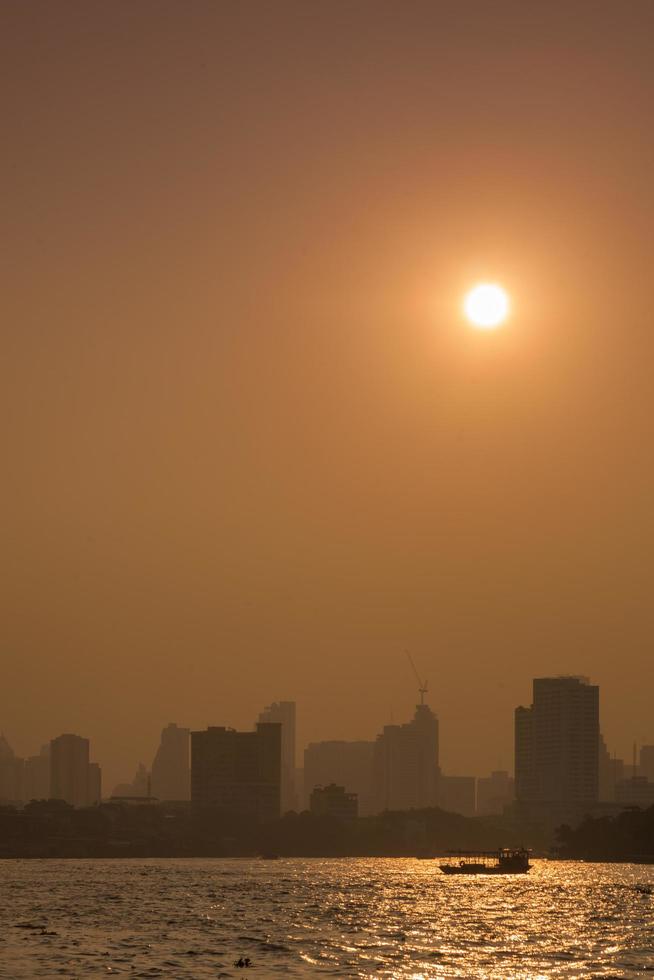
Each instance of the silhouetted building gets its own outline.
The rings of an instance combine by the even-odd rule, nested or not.
[[[316,786],[312,791],[310,797],[310,812],[315,815],[326,815],[345,822],[356,820],[358,815],[358,802],[356,793],[348,793],[343,786],[332,784],[324,787]]]
[[[533,709],[520,706],[515,709],[515,795],[517,800],[532,800],[536,798],[536,788],[533,749]]]
[[[630,778],[622,780],[616,784],[615,791],[615,797],[616,803],[626,806],[636,806],[644,809],[654,806],[654,782],[650,782],[645,776],[634,776]]]
[[[521,802],[581,804],[588,805],[598,801],[599,783],[599,689],[585,678],[569,676],[551,678],[538,678],[533,680],[533,705],[529,708],[517,708],[515,717],[516,798]]]
[[[314,787],[332,784],[342,785],[349,792],[357,794],[360,815],[365,816],[373,814],[372,786],[373,762],[375,743],[371,741],[347,741],[336,740],[310,743],[304,750],[304,768],[305,806],[309,804],[310,795]]]
[[[292,701],[279,701],[269,705],[260,713],[258,719],[258,723],[278,723],[282,725],[281,736],[281,813],[299,809],[299,803],[295,783],[296,751],[296,703]]]
[[[478,778],[476,787],[477,795],[476,811],[478,815],[484,815],[501,814],[506,806],[514,800],[514,781],[506,770],[492,771],[491,776]]]
[[[414,720],[406,724],[385,726],[375,743],[373,766],[373,794],[375,811],[392,810],[404,810],[435,806],[438,798],[437,788],[439,772],[438,765],[439,753],[438,720],[427,704],[416,705]]]
[[[191,799],[195,807],[218,807],[231,812],[249,815],[261,820],[276,819],[280,814],[281,778],[281,724],[258,723],[254,732],[240,732],[222,727],[210,727],[205,731],[191,732]]]
[[[101,801],[101,768],[98,763],[89,763],[88,770],[88,782],[87,805],[99,805]]]
[[[598,773],[599,801],[604,802],[616,802],[616,785],[625,778],[625,769],[623,760],[611,756],[602,735],[600,734],[598,754]]]
[[[4,735],[0,734],[0,803],[21,803],[24,799],[24,760],[16,756]]]
[[[89,740],[73,734],[64,734],[50,741],[50,798],[63,800],[76,808],[90,805],[98,793],[99,777],[96,768],[91,769],[89,761]]]
[[[171,723],[162,730],[160,744],[152,764],[151,783],[151,794],[163,801],[182,801],[190,799],[190,764],[189,760],[190,738],[190,730],[178,727],[175,723]]]
[[[144,764],[140,762],[134,777],[131,783],[125,783],[117,784],[112,791],[111,798],[149,798],[151,795],[150,789],[151,777]]]
[[[25,786],[24,797],[27,802],[34,800],[45,800],[50,798],[50,746],[47,744],[42,747],[39,755],[28,757],[25,761]]]
[[[639,761],[640,763],[639,770],[640,770],[639,774],[654,784],[654,745],[642,745],[640,749]]]
[[[438,806],[445,811],[461,814],[465,816],[474,816],[476,808],[476,779],[472,776],[449,776],[441,774],[438,783]]]

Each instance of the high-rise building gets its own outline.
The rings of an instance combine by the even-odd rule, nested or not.
[[[344,822],[356,820],[358,815],[358,802],[356,793],[347,793],[344,787],[333,784],[324,787],[316,786],[312,791],[310,797],[310,812],[315,815],[324,816],[329,816]]]
[[[357,794],[360,815],[366,816],[374,812],[372,798],[372,786],[373,760],[375,743],[371,741],[346,741],[335,740],[310,743],[304,750],[304,783],[306,798],[303,802],[305,808],[310,802],[310,795],[315,786],[326,786],[333,783],[344,787],[346,791]]]
[[[514,781],[506,770],[492,771],[491,776],[477,779],[477,814],[482,815],[500,814],[514,799]]]
[[[274,819],[280,816],[281,780],[281,725],[277,723],[258,723],[254,732],[239,732],[222,727],[209,727],[206,731],[191,732],[191,797],[194,807],[216,807],[235,813],[252,816],[261,821]]]
[[[101,768],[98,763],[89,763],[88,770],[88,778],[87,805],[92,806],[101,804]]]
[[[654,805],[654,782],[649,781],[645,776],[636,776],[618,781],[615,788],[615,801],[623,806],[635,806],[646,809]]]
[[[563,676],[550,678],[538,678],[533,680],[533,703],[530,708],[518,707],[515,714],[515,761],[516,797],[519,802],[558,803],[588,805],[598,801],[599,783],[599,688],[582,677]]]
[[[281,723],[281,807],[282,813],[292,810],[297,810],[299,806],[295,784],[296,750],[296,703],[292,701],[279,701],[268,705],[258,716],[258,723]]]
[[[24,760],[16,756],[4,735],[0,734],[0,801],[4,803],[18,803],[24,800]]]
[[[89,763],[89,740],[73,734],[62,734],[50,742],[50,798],[61,799],[75,807],[89,806],[100,797],[100,785],[99,766]]]
[[[151,783],[151,795],[162,801],[184,801],[190,799],[190,764],[189,759],[190,737],[189,729],[179,727],[171,722],[162,730],[160,744],[152,764]]]
[[[50,795],[50,748],[49,743],[42,747],[39,755],[28,757],[25,761],[25,791],[24,796],[26,801],[48,799]]]
[[[416,705],[414,720],[406,724],[385,726],[375,743],[373,766],[373,787],[374,805],[376,812],[387,810],[404,810],[435,806],[438,798],[439,756],[439,741],[438,720],[427,704]]]
[[[654,745],[642,745],[640,749],[639,762],[639,774],[647,779],[654,784]]]

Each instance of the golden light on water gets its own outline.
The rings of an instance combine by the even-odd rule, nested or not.
[[[510,301],[507,292],[499,285],[495,283],[479,283],[469,290],[464,299],[463,308],[464,313],[469,322],[476,328],[485,330],[494,329],[502,324],[510,313]]]

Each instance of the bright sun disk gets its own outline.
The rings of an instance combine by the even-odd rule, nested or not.
[[[508,294],[501,286],[493,283],[479,283],[468,292],[465,297],[463,307],[465,315],[472,325],[481,329],[492,329],[500,325],[508,315],[510,306]]]

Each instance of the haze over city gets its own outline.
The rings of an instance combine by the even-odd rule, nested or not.
[[[440,720],[441,761],[448,771],[477,773],[513,766],[513,708],[529,702],[531,677],[584,673],[600,686],[602,730],[609,748],[629,760],[632,740],[654,742],[651,703],[652,408],[651,369],[652,128],[654,7],[648,3],[387,3],[92,3],[2,5],[4,242],[2,398],[3,506],[1,729],[21,757],[64,731],[88,736],[108,787],[132,776],[138,760],[152,760],[163,724],[252,726],[262,706],[279,697],[298,704],[298,742],[375,737],[385,723],[408,721],[419,698],[405,650],[429,681],[428,703]],[[510,298],[510,314],[496,330],[474,330],[461,311],[465,294],[478,282],[501,283]]]

